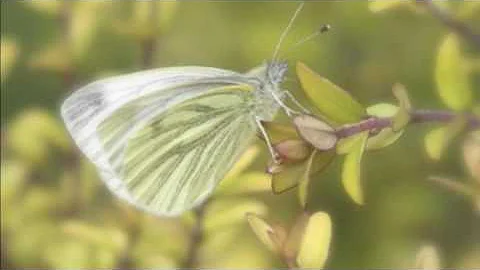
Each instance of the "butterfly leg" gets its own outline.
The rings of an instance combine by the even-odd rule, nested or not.
[[[311,112],[302,105],[301,104],[288,90],[285,90],[281,93],[286,96],[299,108],[304,112],[302,113],[311,114]]]
[[[284,103],[281,98],[276,95],[278,94],[272,93],[272,95],[275,100],[280,106],[284,111],[288,117],[292,117],[293,114],[299,114],[298,112],[292,109],[286,105]],[[281,93],[283,99],[283,97],[284,93]]]
[[[255,120],[258,127],[264,138],[268,148],[273,161],[275,162],[273,163],[279,163],[279,159],[278,155],[273,147],[273,146],[268,135],[268,134],[263,126],[263,125],[260,119],[256,117]]]

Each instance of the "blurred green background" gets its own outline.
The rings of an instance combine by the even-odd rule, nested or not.
[[[154,268],[184,266],[194,221],[190,212],[179,218],[166,219],[146,215],[116,199],[104,187],[91,165],[81,156],[63,127],[59,114],[60,103],[73,89],[98,78],[156,67],[198,65],[246,71],[271,58],[278,39],[298,3],[293,2],[133,2],[1,1],[2,75],[1,79],[2,193],[2,229],[1,246],[2,266],[14,268],[23,267],[77,268],[84,267],[147,267]],[[443,267],[480,267],[480,218],[471,201],[425,179],[432,175],[441,175],[464,181],[468,178],[463,165],[459,143],[454,144],[440,162],[430,162],[423,147],[423,136],[429,125],[407,129],[406,136],[389,148],[368,154],[363,161],[363,183],[367,204],[360,208],[350,200],[341,187],[338,161],[316,179],[309,195],[310,209],[326,211],[332,216],[333,238],[327,268],[390,268],[413,267],[417,250],[424,244],[432,244],[438,248]],[[392,102],[391,86],[398,81],[405,85],[416,108],[445,108],[435,91],[434,70],[438,44],[451,31],[419,7],[404,5],[376,12],[367,2],[307,2],[279,54],[294,67],[295,61],[303,61],[320,74],[346,89],[362,103],[368,105],[383,101]],[[263,173],[267,160],[267,150],[259,143],[248,152],[243,165],[215,195],[206,210],[204,238],[198,250],[197,267],[225,267],[236,268],[283,267],[283,263],[257,240],[244,219],[244,212],[254,212],[283,224],[291,224],[300,211],[295,189],[279,196],[268,192],[269,178]],[[477,3],[437,3],[480,33],[480,8]],[[293,44],[327,22],[333,27],[329,33],[290,50]],[[292,67],[284,85],[304,102]],[[462,40],[465,59],[479,59],[478,51]],[[478,71],[472,79],[473,89],[479,89]]]

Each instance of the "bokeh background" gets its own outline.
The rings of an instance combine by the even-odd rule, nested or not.
[[[151,2],[1,1],[1,108],[2,159],[1,164],[2,229],[1,244],[2,266],[11,268],[28,267],[73,268],[148,267],[153,268],[186,266],[195,221],[192,213],[169,219],[149,216],[114,198],[101,183],[94,169],[73,144],[59,116],[59,107],[66,95],[79,86],[99,78],[157,67],[199,65],[246,71],[271,58],[277,41],[298,3],[292,2]],[[400,141],[385,149],[369,153],[363,161],[363,176],[366,206],[356,206],[343,191],[340,181],[340,166],[336,162],[315,179],[309,195],[309,208],[328,212],[332,217],[333,235],[327,268],[388,268],[413,267],[419,247],[428,244],[436,246],[443,267],[467,268],[480,267],[480,217],[471,200],[425,179],[432,175],[444,176],[466,183],[469,177],[463,165],[460,141],[453,144],[440,162],[432,162],[425,153],[422,138],[431,125],[410,127]],[[394,102],[391,92],[392,85],[399,81],[407,87],[412,101],[417,108],[445,108],[438,96],[434,79],[435,60],[440,41],[452,31],[422,9],[411,5],[401,5],[378,11],[366,2],[326,1],[307,3],[282,47],[280,55],[294,67],[295,61],[303,61],[320,74],[346,89],[362,103],[368,105],[383,101]],[[282,224],[291,224],[300,211],[295,189],[277,196],[269,191],[269,177],[263,172],[268,160],[266,147],[259,142],[249,150],[237,168],[215,194],[205,211],[204,236],[197,247],[196,267],[249,268],[284,267],[283,263],[256,239],[244,217],[245,212],[254,212]],[[480,29],[480,6],[473,2],[436,2],[479,33]],[[331,31],[297,47],[291,46],[326,23],[332,26]],[[305,103],[292,67],[284,85]],[[462,39],[465,59],[479,59],[478,51]],[[478,71],[471,81],[474,91],[480,87]]]

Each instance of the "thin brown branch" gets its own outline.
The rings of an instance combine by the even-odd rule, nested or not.
[[[418,3],[424,6],[426,10],[430,12],[430,14],[436,18],[446,26],[456,33],[476,46],[477,49],[480,49],[480,34],[476,33],[464,23],[456,19],[450,14],[447,11],[440,8],[434,4],[432,0],[417,0],[417,4]]]
[[[142,52],[142,68],[150,68],[153,66],[153,62],[155,54],[157,43],[157,38],[155,33],[151,33],[141,41],[140,44]],[[156,29],[153,27],[157,22],[157,1],[150,1],[150,11],[148,20],[152,26],[152,29]]]
[[[365,131],[376,132],[392,126],[392,118],[383,118],[372,117],[357,123],[341,127],[335,131],[338,138],[343,138],[352,136]],[[463,116],[460,114],[455,112],[438,110],[417,110],[411,112],[411,117],[410,124],[433,123],[448,123],[453,121],[458,117]],[[480,118],[473,114],[463,114],[467,121],[467,128],[471,130],[480,128]]]
[[[197,264],[198,260],[199,250],[202,243],[204,239],[204,225],[205,209],[209,202],[207,199],[204,203],[194,210],[195,218],[195,223],[192,229],[190,237],[190,241],[187,252],[186,258],[183,264],[183,268],[188,269],[195,268]]]
[[[464,184],[447,178],[432,176],[427,179],[438,184],[442,186],[451,191],[453,191],[463,195],[468,196],[474,197],[475,196],[475,192],[470,188]]]

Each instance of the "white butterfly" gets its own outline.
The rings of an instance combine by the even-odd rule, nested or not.
[[[282,103],[284,92],[279,88],[288,66],[284,63],[275,60],[245,74],[209,67],[179,67],[150,70],[96,81],[78,90],[65,100],[61,108],[62,117],[75,142],[83,152],[97,167],[103,180],[113,193],[138,207],[156,215],[167,216],[178,215],[202,203],[212,192],[217,184],[231,168],[255,137],[257,126],[266,136],[259,121],[271,121],[281,106],[288,114],[292,111]],[[302,6],[300,5],[283,34],[275,52]]]

